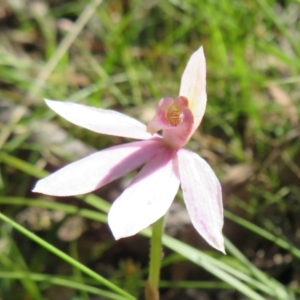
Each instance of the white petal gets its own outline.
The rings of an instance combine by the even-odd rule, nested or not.
[[[175,154],[172,150],[165,148],[148,162],[125,191],[121,195],[113,204],[108,215],[108,222],[113,234],[116,239],[133,235],[153,223],[165,214],[169,208],[179,188],[179,178],[175,167],[173,158]]]
[[[147,161],[157,153],[162,146],[161,142],[157,139],[153,139],[151,140],[134,142],[109,148],[99,152],[90,155],[78,161],[72,163],[43,179],[38,181],[33,191],[45,194],[57,196],[67,196],[87,193],[93,191],[117,178],[138,167]]]
[[[193,113],[194,119],[194,128],[192,133],[197,129],[203,117],[205,111],[207,99],[206,90],[206,65],[204,53],[201,46],[197,51],[193,53],[189,61],[188,62],[181,79],[181,84],[180,89],[179,96],[184,96],[188,99],[189,103],[189,107]]]
[[[223,210],[221,186],[218,179],[213,171],[206,161],[204,160],[195,153],[182,149],[178,151],[178,162],[181,185],[186,206],[191,218],[192,223],[201,236],[212,246],[225,253],[224,246],[224,240],[222,235],[223,219]]]
[[[48,106],[58,114],[72,123],[95,132],[104,134],[144,140],[152,137],[152,135],[146,131],[146,125],[145,125],[137,120],[119,112],[111,110],[96,108],[70,102],[66,102],[50,100],[45,99]]]

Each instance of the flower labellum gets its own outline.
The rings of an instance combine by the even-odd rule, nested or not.
[[[222,233],[223,221],[223,209],[221,187],[219,181],[207,162],[195,153],[183,148],[199,125],[205,112],[207,98],[206,93],[206,66],[202,46],[191,57],[182,76],[179,96],[175,99],[166,96],[160,100],[154,117],[147,126],[130,117],[115,111],[95,108],[69,102],[62,102],[51,100],[45,100],[48,106],[67,120],[77,125],[99,133],[137,139],[138,141],[116,146],[97,152],[70,164],[45,178],[38,181],[33,191],[54,196],[69,196],[91,192],[143,165],[142,169],[120,196],[115,201],[112,205],[108,215],[108,223],[116,239],[127,237],[135,234],[153,223],[167,213],[181,184],[185,203],[193,225],[202,237],[212,246],[225,253]],[[162,130],[162,136],[156,133]]]

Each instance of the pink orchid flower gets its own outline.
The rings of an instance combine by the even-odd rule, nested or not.
[[[221,188],[219,181],[207,162],[196,154],[183,148],[199,125],[202,119],[206,105],[206,65],[202,46],[191,57],[182,76],[179,96],[175,100],[169,97],[162,98],[159,103],[155,117],[147,126],[132,118],[116,111],[95,108],[73,103],[46,100],[47,105],[62,117],[75,124],[90,130],[100,133],[141,140],[113,147],[97,152],[70,164],[38,182],[32,191],[57,196],[68,196],[91,192],[105,185],[144,164],[142,169],[125,190],[115,201],[112,205],[108,215],[108,223],[116,240],[136,234],[166,214],[181,184],[184,200],[193,225],[202,237],[212,246],[224,253],[224,242],[222,234],[223,220],[223,210]],[[155,133],[162,130],[162,136]]]

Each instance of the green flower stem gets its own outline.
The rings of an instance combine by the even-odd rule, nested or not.
[[[146,287],[145,294],[147,300],[159,300],[159,283],[160,271],[162,256],[162,237],[164,228],[164,224],[165,216],[164,216],[158,220],[153,224],[152,229],[151,245],[150,254],[150,258],[149,275]]]

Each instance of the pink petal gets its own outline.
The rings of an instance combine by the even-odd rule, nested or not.
[[[146,125],[133,118],[121,113],[111,110],[96,108],[74,103],[70,102],[64,102],[44,99],[48,106],[57,113],[72,123],[95,132],[104,134],[144,140],[152,137],[152,135],[146,131]]]
[[[33,191],[45,194],[57,196],[67,196],[87,193],[99,188],[143,164],[157,153],[161,149],[162,145],[159,139],[155,138],[147,141],[134,142],[109,148],[99,152],[97,152],[78,161],[72,163],[43,179],[38,181]]]
[[[184,96],[188,99],[189,103],[189,107],[193,113],[194,119],[194,127],[192,133],[197,129],[203,117],[205,111],[207,98],[206,91],[206,65],[204,53],[201,46],[196,52],[194,52],[187,64],[181,79],[181,83],[179,95]]]
[[[113,204],[108,215],[108,223],[115,238],[117,239],[134,235],[154,222],[164,215],[165,215],[171,204],[179,188],[179,178],[174,166],[174,158],[175,152],[169,148],[165,148],[148,162],[132,182],[129,186]]]
[[[178,162],[181,185],[186,206],[191,218],[192,223],[201,236],[212,246],[225,253],[224,246],[224,242],[222,234],[223,220],[223,210],[221,186],[218,179],[213,171],[206,161],[204,160],[195,153],[182,149],[178,151]]]

